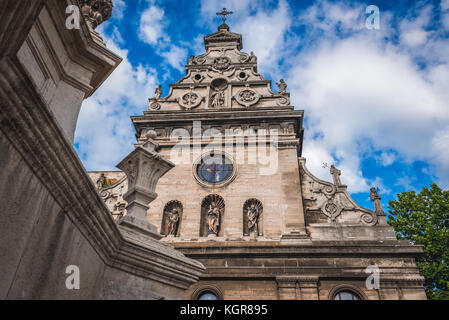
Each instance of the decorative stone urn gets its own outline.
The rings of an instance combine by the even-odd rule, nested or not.
[[[127,175],[128,181],[128,190],[123,197],[128,204],[126,208],[127,214],[118,221],[119,225],[135,231],[142,232],[153,238],[158,239],[163,238],[157,231],[157,227],[147,221],[146,216],[149,205],[157,196],[155,190],[158,180],[166,173],[175,166],[172,162],[162,157],[156,150],[158,146],[150,137],[147,142],[138,146],[116,166]]]

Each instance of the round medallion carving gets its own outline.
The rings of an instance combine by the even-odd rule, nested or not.
[[[258,102],[260,98],[260,95],[254,90],[247,88],[241,90],[236,94],[235,98],[238,103],[246,107],[252,106]]]
[[[230,60],[228,57],[222,56],[223,57],[219,57],[214,60],[214,64],[213,67],[214,69],[222,71],[228,69],[230,65]]]
[[[200,104],[202,99],[201,98],[198,94],[192,91],[186,93],[180,98],[178,98],[178,103],[183,107],[186,109],[192,109],[196,107]]]

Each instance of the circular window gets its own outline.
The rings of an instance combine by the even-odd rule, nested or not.
[[[238,76],[239,78],[244,80],[244,78],[245,80],[247,76],[245,72],[240,72]]]
[[[218,300],[218,297],[213,293],[209,291],[204,291],[206,292],[202,292],[198,297],[198,300]]]
[[[347,290],[345,291],[341,291],[337,293],[334,297],[334,300],[360,300],[359,296],[352,292]]]
[[[194,77],[194,78],[196,81],[200,81],[202,78],[201,74],[196,74]]]
[[[202,156],[195,164],[193,169],[194,175],[198,182],[204,186],[211,187],[211,186],[218,187],[223,186],[232,181],[235,176],[236,172],[236,167],[233,161],[225,154],[221,152],[211,152]]]

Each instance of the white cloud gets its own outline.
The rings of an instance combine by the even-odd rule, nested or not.
[[[389,166],[392,164],[393,164],[396,159],[396,154],[393,152],[381,152],[380,156],[376,157],[376,160],[382,164],[384,166]]]
[[[442,0],[441,3],[441,8],[442,10],[446,10],[449,9],[449,0]]]
[[[166,37],[166,36],[163,30],[164,27],[163,22],[164,14],[164,10],[150,3],[150,6],[142,12],[140,20],[139,33],[140,39],[146,43],[153,45],[157,43],[159,39]]]
[[[156,75],[154,69],[141,65],[133,66],[127,58],[128,51],[119,48],[115,42],[103,35],[109,49],[121,56],[124,60],[93,96],[85,101],[81,109],[75,136],[75,143],[79,145],[78,149],[81,159],[88,170],[114,170],[116,164],[131,151],[135,142],[134,133],[130,119],[131,115],[142,114],[146,107],[145,103],[156,87]]]
[[[449,166],[444,164],[449,162],[446,127],[449,120],[448,88],[449,69],[447,64],[440,64],[445,58],[441,58],[445,51],[438,51],[428,55],[432,62],[426,69],[419,69],[414,60],[414,53],[405,47],[386,43],[379,35],[371,31],[359,30],[355,27],[355,32],[344,38],[339,38],[335,32],[327,32],[316,45],[309,46],[296,57],[291,58],[290,63],[293,67],[288,79],[293,105],[305,110],[307,125],[305,133],[304,156],[310,159],[307,164],[318,171],[312,171],[324,179],[328,173],[317,168],[331,156],[342,171],[342,179],[352,192],[366,191],[369,183],[364,177],[360,169],[363,156],[373,151],[394,150],[394,154],[384,152],[379,159],[383,165],[389,165],[396,159],[396,154],[407,161],[423,160],[431,164],[442,184],[447,185],[449,181]],[[329,17],[324,9],[314,16],[313,11],[322,9],[313,7],[306,12],[310,19],[306,23],[324,30],[334,30],[331,24],[336,23],[339,10],[333,10]],[[430,19],[429,8],[424,8],[417,18],[404,24],[400,31],[423,30]],[[422,36],[408,41],[407,45],[426,44],[428,51],[435,47],[444,48],[448,45],[447,41],[436,40],[432,37]],[[314,19],[322,14],[327,15],[319,21],[314,24]],[[350,15],[347,21],[356,21],[355,15]],[[401,39],[408,37],[401,34]]]
[[[124,0],[113,0],[113,4],[114,6],[112,16],[112,18],[119,20],[123,19],[125,10],[126,10],[126,4]]]
[[[173,67],[174,68],[182,72],[184,69],[184,65],[187,59],[188,51],[184,48],[179,47],[175,45],[171,45],[168,51],[166,51],[159,54],[166,59],[167,63]]]

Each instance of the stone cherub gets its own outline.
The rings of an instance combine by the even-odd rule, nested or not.
[[[276,83],[279,89],[279,93],[282,94],[286,94],[287,85],[284,80],[285,79],[280,79],[280,82],[278,83]]]
[[[168,226],[168,235],[171,235],[176,236],[177,231],[179,222],[179,212],[177,208],[173,208],[170,213],[169,217]]]
[[[258,233],[258,224],[259,214],[259,210],[260,209],[256,208],[255,204],[252,204],[247,207],[247,225],[248,231],[250,234],[255,232]]]
[[[219,207],[214,203],[216,202],[212,202],[209,207],[207,214],[208,234],[213,234],[218,235],[220,220],[220,211]]]
[[[194,60],[195,56],[193,55],[191,55],[187,63],[189,65],[193,65],[194,64]]]
[[[254,52],[251,51],[250,56],[249,62],[254,63],[258,62],[257,61],[257,58],[254,53]]]
[[[161,96],[163,92],[162,90],[162,86],[160,85],[156,88],[155,93],[155,98],[156,100],[160,99]]]

